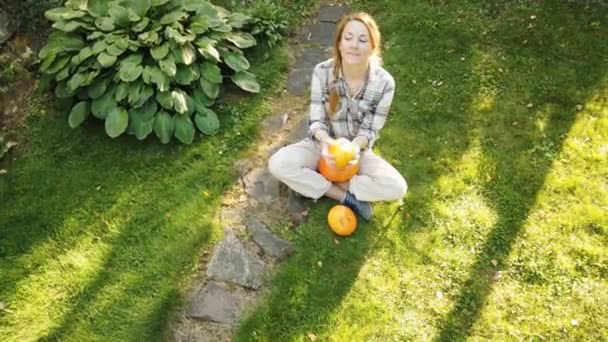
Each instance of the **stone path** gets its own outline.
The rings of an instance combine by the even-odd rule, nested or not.
[[[346,7],[338,5],[322,5],[316,18],[304,31],[294,49],[298,53],[288,77],[287,89],[273,100],[274,115],[267,118],[262,122],[263,138],[252,157],[238,162],[239,181],[225,195],[219,217],[225,232],[225,238],[215,246],[212,254],[205,253],[201,258],[201,262],[206,268],[194,282],[190,299],[181,311],[179,322],[174,327],[174,341],[229,341],[242,318],[253,309],[267,291],[266,283],[272,270],[293,252],[291,244],[275,235],[268,227],[272,223],[287,219],[294,225],[300,225],[305,219],[311,202],[297,195],[273,178],[267,170],[267,161],[270,155],[283,146],[300,140],[308,135],[308,92],[313,67],[330,56],[336,22],[348,11]]]

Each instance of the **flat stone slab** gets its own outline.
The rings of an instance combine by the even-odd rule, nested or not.
[[[6,41],[13,35],[16,30],[17,26],[15,22],[9,17],[7,13],[0,9],[0,44],[4,43]]]
[[[229,292],[226,288],[214,282],[209,282],[203,290],[196,294],[188,310],[187,317],[221,323],[232,324],[238,321],[242,308],[242,304],[238,297]]]
[[[245,186],[245,191],[251,196],[260,202],[270,206],[279,196],[279,181],[271,175],[267,169],[263,168],[256,168],[249,172],[243,179]]]
[[[292,219],[295,224],[300,225],[305,219],[308,213],[311,201],[305,198],[298,194],[294,191],[290,189],[288,195],[286,207]]]
[[[270,116],[266,118],[262,121],[261,125],[266,135],[271,135],[281,130],[288,121],[289,117],[287,113],[283,113],[281,114],[277,114]]]
[[[275,235],[260,221],[256,218],[251,218],[247,225],[247,230],[251,233],[253,241],[260,246],[264,253],[275,258],[280,261],[290,255],[293,251],[292,245],[287,241],[280,238]]]
[[[294,143],[304,139],[309,136],[309,116],[304,116],[294,125],[290,134],[287,138],[287,143]]]
[[[233,283],[248,288],[257,289],[261,287],[263,278],[266,271],[266,265],[257,255],[246,250],[243,245],[234,234],[228,233],[224,240],[219,243],[208,265],[207,272],[208,279]]]
[[[324,5],[320,8],[318,20],[322,22],[331,22],[335,23],[339,21],[345,14],[349,13],[349,8],[346,6],[336,6]]]
[[[288,80],[287,89],[291,94],[298,96],[304,96],[309,90],[311,85],[312,73],[312,69],[297,69],[290,72],[288,76]]]
[[[317,64],[326,60],[329,58],[331,53],[326,48],[322,47],[309,47],[304,49],[302,53],[294,65],[294,70],[305,69],[309,70],[311,74],[314,68]]]
[[[311,25],[308,31],[308,33],[304,42],[320,44],[320,45],[328,47],[333,46],[334,41],[334,37],[336,26],[333,22],[318,22]]]

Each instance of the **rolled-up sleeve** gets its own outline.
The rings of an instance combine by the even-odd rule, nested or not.
[[[395,88],[395,83],[393,77],[388,77],[384,83],[380,98],[375,106],[365,113],[357,134],[359,136],[365,136],[368,140],[368,147],[371,148],[378,137],[380,131],[383,127],[386,121],[393,99]]]
[[[322,74],[324,71],[318,64],[314,69],[311,84],[311,95],[309,117],[309,137],[313,138],[318,129],[329,133],[329,125],[328,118],[325,107],[325,94],[323,82],[324,78]]]

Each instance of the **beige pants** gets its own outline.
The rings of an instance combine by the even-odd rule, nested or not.
[[[321,152],[319,144],[309,138],[307,138],[299,142],[283,147],[269,158],[269,171],[279,180],[296,192],[306,197],[317,199],[321,197],[328,191],[332,184],[316,171]],[[359,173],[350,180],[349,191],[360,201],[384,201],[401,200],[407,190],[407,183],[396,169],[380,157],[376,155],[370,150],[361,151]]]

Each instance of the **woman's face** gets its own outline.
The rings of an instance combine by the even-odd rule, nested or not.
[[[343,31],[339,46],[343,64],[360,64],[367,63],[373,53],[373,49],[371,43],[371,38],[368,29],[362,22],[355,20],[351,20],[345,27]]]

